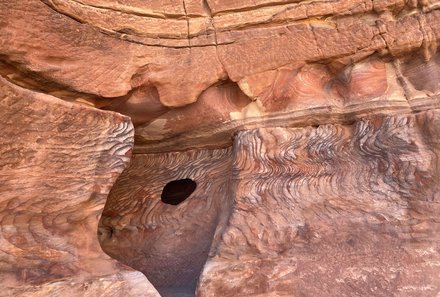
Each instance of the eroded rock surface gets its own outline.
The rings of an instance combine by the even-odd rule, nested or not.
[[[440,5],[439,1],[365,0],[308,1],[234,0],[127,0],[0,0],[0,129],[1,198],[0,269],[6,295],[23,296],[158,296],[145,277],[104,255],[96,238],[97,224],[109,190],[114,184],[100,220],[98,236],[103,251],[144,274],[163,296],[439,296],[439,166],[440,52],[436,49],[440,38]],[[187,179],[197,183],[193,193],[181,183]],[[127,170],[115,181],[128,163],[131,149],[135,153]],[[175,180],[166,192],[172,196],[168,202],[162,191]],[[189,197],[179,202],[181,191],[188,191]]]
[[[111,186],[127,164],[133,143],[133,127],[127,117],[67,103],[51,96],[22,89],[0,78],[0,144],[0,281],[2,285],[1,296],[118,296],[125,294],[139,297],[149,291],[153,297],[156,293],[149,286],[145,277],[103,254],[96,237],[98,220]]]
[[[327,125],[297,129],[274,128],[245,131],[238,135],[234,146],[235,156],[232,179],[235,202],[227,227],[205,266],[198,289],[198,296],[327,296],[437,296],[440,291],[440,249],[440,225],[438,221],[440,191],[438,184],[440,173],[439,152],[440,146],[440,111],[436,110],[413,115],[373,117],[348,125]]]
[[[174,289],[180,292],[188,291],[194,293],[198,278],[207,259],[215,231],[220,221],[224,221],[228,216],[231,204],[230,194],[228,190],[232,161],[230,149],[206,151],[192,151],[175,153],[134,155],[130,166],[113,187],[100,222],[100,230],[102,234],[99,239],[105,252],[124,263],[144,273],[160,292]],[[190,197],[179,205],[167,204],[161,201],[161,194],[164,187],[169,181],[188,179],[195,180],[197,187]]]
[[[301,128],[261,128],[238,132],[232,149],[156,154],[135,155],[129,168],[122,175],[112,190],[100,225],[113,231],[100,239],[104,250],[117,259],[143,272],[153,284],[165,292],[193,284],[201,273],[196,296],[436,296],[440,291],[440,225],[438,221],[440,191],[438,184],[440,173],[440,113],[438,109],[414,114],[388,116],[376,115],[348,124],[335,124]],[[199,185],[194,194],[177,206],[163,204],[160,195],[167,182],[182,178],[191,178]],[[201,260],[207,262],[200,274]],[[207,260],[208,246],[211,250]]]
[[[373,109],[386,107],[390,104],[408,107],[405,100],[438,95],[438,61],[437,46],[440,36],[440,15],[438,1],[296,1],[172,1],[135,1],[55,0],[0,1],[0,33],[1,75],[27,88],[38,89],[63,99],[121,112],[132,117],[136,127],[136,150],[140,152],[176,151],[176,143],[182,148],[230,146],[231,131],[247,128],[256,116],[268,119],[294,111],[309,111],[313,108],[338,108],[343,113],[352,113],[354,108],[369,112]],[[200,110],[211,117],[192,115]],[[182,127],[192,121],[193,127]]]

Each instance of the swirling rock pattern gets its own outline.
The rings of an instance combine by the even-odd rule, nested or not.
[[[95,232],[106,194],[126,165],[134,142],[132,163],[113,187],[99,224],[99,244],[109,255],[145,274],[163,296],[332,296],[439,296],[438,216],[440,73],[440,2],[436,0],[332,0],[312,1],[290,0],[0,0],[0,166],[0,281],[6,289],[0,293],[13,296],[106,295],[158,296],[142,275],[105,256],[98,245]],[[193,179],[198,185],[189,198],[177,205],[163,204],[161,192],[170,180]]]
[[[187,106],[165,111],[147,124],[139,124],[136,128],[136,141],[135,152],[140,153],[171,151],[193,148],[204,148],[224,146],[231,146],[234,133],[241,130],[260,127],[297,126],[315,125],[342,122],[350,122],[360,117],[370,114],[389,114],[423,110],[440,107],[440,92],[438,80],[440,69],[437,63],[440,57],[439,51],[428,62],[417,56],[409,56],[389,61],[376,55],[364,57],[358,61],[333,61],[329,63],[310,63],[300,67],[287,66],[250,76],[235,84],[230,81],[209,88],[199,97],[198,101]]]
[[[208,255],[217,225],[227,219],[232,202],[228,190],[230,173],[232,164],[231,149],[206,151],[194,151],[159,154],[142,154],[134,155],[130,166],[118,180],[111,191],[100,222],[100,242],[103,250],[114,258],[144,273],[163,296],[193,296],[198,278]],[[169,181],[191,178],[198,185],[192,196],[178,205],[171,205],[161,202],[161,191]]]
[[[219,243],[205,266],[198,289],[198,296],[437,296],[440,292],[440,224],[438,220],[440,192],[438,185],[440,174],[440,110],[433,110],[412,115],[372,117],[347,125],[327,125],[297,129],[274,128],[245,131],[237,135],[234,147],[235,157],[231,176],[235,203],[228,224]]]
[[[22,89],[0,78],[0,240],[0,282],[2,286],[0,296],[120,296],[123,292],[139,296],[149,291],[155,296],[155,291],[148,287],[148,282],[141,274],[121,265],[103,253],[96,238],[98,220],[111,186],[128,163],[133,143],[133,127],[127,117],[72,104],[47,95]]]
[[[413,114],[388,116],[378,115],[366,117],[349,124],[332,124],[299,128],[261,128],[241,131],[236,135],[232,149],[135,155],[129,168],[121,176],[112,190],[100,224],[105,230],[100,240],[104,250],[117,259],[143,272],[164,296],[181,296],[183,290],[189,297],[198,277],[197,296],[437,296],[440,292],[440,225],[438,221],[440,192],[438,185],[440,174],[440,111],[436,109]],[[198,187],[192,196],[177,206],[163,204],[160,199],[161,190],[168,181],[188,177],[197,181]]]

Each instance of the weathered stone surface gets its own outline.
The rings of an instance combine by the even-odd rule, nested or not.
[[[115,183],[100,220],[98,235],[103,250],[117,260],[142,272],[164,296],[271,296],[439,296],[439,168],[440,52],[436,49],[440,38],[440,5],[439,1],[366,0],[305,1],[275,0],[126,0],[0,0],[0,141],[0,279],[6,296],[158,296],[144,276],[102,254],[96,235],[99,217],[111,186]],[[167,204],[162,191],[171,181],[193,179],[198,185],[193,193],[179,205]],[[117,113],[130,117],[135,129],[132,163],[116,182],[128,162],[133,144],[133,129],[128,118]],[[172,202],[182,188],[169,186]]]
[[[440,173],[440,111],[436,110],[412,115],[373,117],[348,125],[324,125],[317,128],[289,129],[281,128],[259,129],[242,132],[236,138],[232,182],[235,203],[228,224],[205,267],[198,289],[199,296],[437,296],[440,292],[440,225],[438,221],[440,191],[438,184]]]
[[[232,161],[230,149],[206,151],[192,151],[175,153],[134,155],[130,166],[118,180],[110,194],[100,222],[100,242],[103,250],[114,258],[144,273],[163,296],[174,293],[178,296],[185,294],[194,295],[197,280],[206,261],[217,225],[228,217],[231,202],[228,187]],[[197,181],[197,188],[184,204],[170,205],[161,202],[161,192],[167,182],[187,178]]]
[[[352,105],[377,101],[400,101],[403,106],[412,88],[417,90],[415,97],[426,97],[438,93],[436,76],[439,72],[437,46],[440,35],[440,15],[438,1],[324,1],[320,2],[296,1],[156,1],[34,0],[24,1],[0,1],[0,72],[5,77],[28,88],[38,89],[64,99],[121,112],[132,117],[136,127],[138,151],[147,152],[173,151],[172,143],[186,143],[186,148],[216,146],[240,127],[247,126],[246,119],[258,117],[276,117],[277,113],[304,110],[319,106],[335,106],[350,114]],[[216,102],[227,96],[231,102],[242,96],[228,90],[232,81],[251,102],[245,106],[233,106],[229,117],[210,116],[210,121],[192,114],[194,108],[184,109],[180,107],[200,101]],[[183,121],[173,120],[179,115],[193,118],[196,128],[181,129]],[[222,133],[211,140],[207,140],[217,126],[228,126],[229,134]],[[215,103],[205,114],[224,113],[223,103]],[[415,77],[424,77],[422,84]],[[366,104],[363,108],[367,110],[371,107]]]
[[[440,174],[440,113],[438,109],[414,114],[387,116],[374,115],[345,125],[337,124],[300,128],[263,128],[238,132],[232,149],[135,155],[129,168],[121,176],[112,190],[100,224],[107,232],[100,239],[103,249],[118,260],[144,272],[152,283],[168,296],[177,296],[196,280],[209,246],[211,250],[198,284],[197,296],[437,296],[440,292],[440,225],[438,221],[440,192],[438,185]],[[167,205],[160,201],[161,190],[168,181],[191,177],[199,186],[192,196],[177,206]]]
[[[151,290],[144,276],[118,263],[103,253],[96,238],[98,220],[106,200],[106,196],[115,180],[127,164],[133,143],[133,127],[127,117],[69,103],[47,95],[22,89],[0,78],[0,270],[1,296],[121,296],[125,294],[140,296]]]
[[[210,88],[204,92],[197,102],[182,108],[169,110],[147,125],[137,126],[136,152],[141,153],[168,151],[179,149],[202,147],[230,146],[235,132],[240,130],[271,126],[298,126],[345,122],[350,122],[360,117],[371,114],[389,114],[416,111],[440,107],[440,96],[437,77],[440,73],[440,68],[437,61],[440,56],[439,52],[428,62],[417,56],[387,62],[375,56],[369,57],[355,63],[341,67],[337,62],[329,65],[309,64],[297,69],[286,67],[255,75],[244,80],[237,87],[231,83]],[[231,92],[230,88],[238,90]]]

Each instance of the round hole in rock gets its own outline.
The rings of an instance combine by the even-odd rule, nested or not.
[[[173,205],[178,205],[186,199],[193,193],[197,186],[196,182],[188,178],[185,179],[175,180],[167,183],[163,189],[161,197],[162,202]]]

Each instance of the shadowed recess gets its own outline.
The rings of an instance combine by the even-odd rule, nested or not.
[[[229,174],[232,169],[232,148],[216,150],[193,150],[156,154],[134,154],[128,169],[124,171],[111,190],[100,221],[100,228],[104,229],[99,239],[103,250],[112,257],[144,274],[162,297],[174,297],[195,296],[198,279],[208,258],[218,224],[226,224],[230,211],[231,203],[229,193]],[[184,201],[176,207],[166,203]],[[110,235],[106,228],[114,230]]]
[[[185,200],[193,193],[197,186],[196,182],[190,179],[186,178],[186,179],[175,180],[167,183],[163,189],[161,196],[161,201],[167,204],[175,205],[179,204]]]

